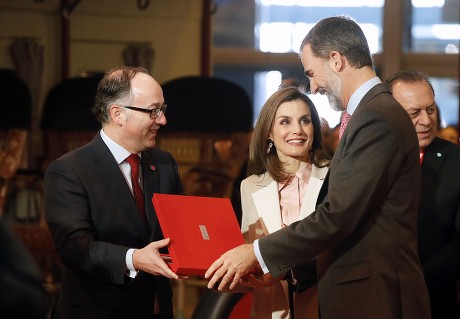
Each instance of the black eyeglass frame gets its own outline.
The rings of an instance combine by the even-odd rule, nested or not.
[[[127,106],[123,105],[121,106],[131,110],[139,111],[144,113],[148,113],[151,119],[155,119],[159,117],[161,112],[162,113],[165,114],[167,109],[167,104],[163,104],[161,107],[157,108],[149,109],[132,106]]]

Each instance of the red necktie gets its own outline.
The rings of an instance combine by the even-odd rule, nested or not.
[[[345,111],[343,111],[341,119],[341,121],[339,133],[339,140],[340,140],[350,119],[351,117],[351,115]]]
[[[140,159],[137,154],[132,154],[125,159],[131,167],[131,179],[133,191],[133,195],[135,199],[138,209],[142,218],[145,218],[144,196],[139,183],[139,173]]]

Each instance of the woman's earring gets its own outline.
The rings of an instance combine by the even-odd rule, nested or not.
[[[268,145],[267,152],[267,154],[269,154],[273,146],[273,141],[270,141]]]

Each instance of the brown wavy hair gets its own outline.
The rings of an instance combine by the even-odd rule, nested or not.
[[[285,170],[282,162],[278,157],[276,151],[270,151],[267,155],[267,150],[269,142],[269,135],[273,127],[276,113],[280,105],[288,101],[300,100],[306,103],[310,110],[314,131],[314,135],[310,157],[310,162],[318,167],[324,167],[329,165],[330,161],[330,156],[325,150],[322,143],[320,118],[313,103],[305,93],[303,89],[297,86],[287,86],[279,89],[267,99],[259,115],[258,119],[254,128],[249,150],[248,175],[254,174],[259,175],[268,172],[275,181],[282,182],[286,180],[289,175]]]

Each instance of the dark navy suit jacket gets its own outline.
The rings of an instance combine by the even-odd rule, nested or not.
[[[426,149],[421,168],[422,174],[421,202],[418,223],[420,260],[421,259],[426,280],[429,291],[433,318],[460,318],[460,313],[457,306],[456,283],[460,278],[460,146],[436,137]]]
[[[173,318],[172,295],[169,279],[140,272],[133,281],[126,276],[125,256],[128,248],[142,248],[151,242],[163,238],[151,200],[154,192],[160,193],[183,194],[176,163],[170,154],[157,148],[143,152],[141,161],[147,222],[143,221],[138,213],[134,199],[124,176],[110,151],[98,133],[90,143],[63,156],[50,164],[45,175],[45,215],[57,249],[65,265],[63,272],[61,292],[55,311],[55,318],[147,318],[152,315],[154,296],[158,299],[162,318]]]

